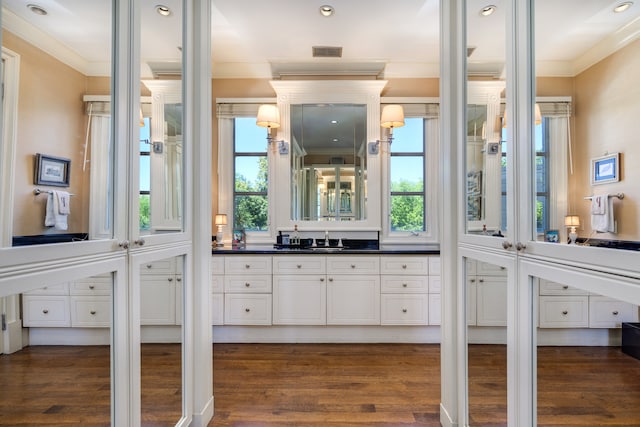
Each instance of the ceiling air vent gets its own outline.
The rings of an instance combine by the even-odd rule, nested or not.
[[[342,58],[342,47],[320,46],[312,46],[312,53],[314,58]]]

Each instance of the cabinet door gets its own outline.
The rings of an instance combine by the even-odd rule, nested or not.
[[[327,286],[327,324],[342,325],[367,325],[380,324],[380,275],[341,276],[333,276],[329,275]]]
[[[291,275],[276,275],[273,280],[273,324],[292,325],[326,325],[326,281],[324,275],[297,276]]]
[[[174,325],[176,318],[176,304],[175,298],[176,292],[174,276],[161,275],[157,276],[153,275],[141,275],[140,292],[141,309],[140,316],[140,321],[141,325]]]
[[[476,313],[477,317],[476,322],[476,326],[506,326],[507,322],[507,282],[506,277],[490,276],[479,276],[477,280],[476,297]]]

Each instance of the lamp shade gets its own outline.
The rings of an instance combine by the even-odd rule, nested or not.
[[[580,226],[580,219],[578,215],[569,215],[565,216],[565,226],[570,227],[576,227]]]
[[[390,128],[401,127],[405,125],[404,118],[404,111],[402,105],[386,105],[383,109],[381,116],[381,127],[386,128]]]
[[[536,102],[534,110],[535,112],[535,116],[534,121],[535,125],[538,125],[542,123],[542,117],[540,108],[538,104]],[[502,119],[502,127],[506,129],[507,123],[507,112],[505,109]]]
[[[257,126],[271,128],[276,128],[280,127],[280,117],[278,108],[274,105],[269,105],[265,104],[260,106],[258,112],[256,123]]]
[[[225,214],[217,214],[215,215],[214,224],[217,225],[227,225],[227,215]]]

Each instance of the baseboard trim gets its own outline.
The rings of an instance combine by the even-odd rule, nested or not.
[[[193,420],[192,427],[206,427],[209,423],[213,417],[214,413],[214,397],[212,396],[207,403],[203,409],[200,413],[193,413]]]
[[[457,427],[459,423],[454,423],[450,416],[449,416],[448,412],[445,408],[441,402],[440,407],[440,423],[442,427]]]

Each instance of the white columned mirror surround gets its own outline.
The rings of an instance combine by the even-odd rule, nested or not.
[[[380,93],[388,82],[383,80],[349,80],[291,81],[286,80],[270,82],[277,95],[277,104],[280,111],[281,123],[276,139],[289,142],[291,138],[290,111],[291,104],[362,104],[367,106],[367,141],[371,142],[380,139]],[[271,229],[274,237],[278,230],[292,229],[297,224],[301,230],[341,230],[345,231],[358,230],[376,231],[381,229],[381,170],[382,154],[368,155],[367,162],[367,215],[364,220],[343,222],[337,221],[295,221],[291,219],[291,169],[289,155],[275,153],[271,158],[272,183],[270,192],[271,220]]]

